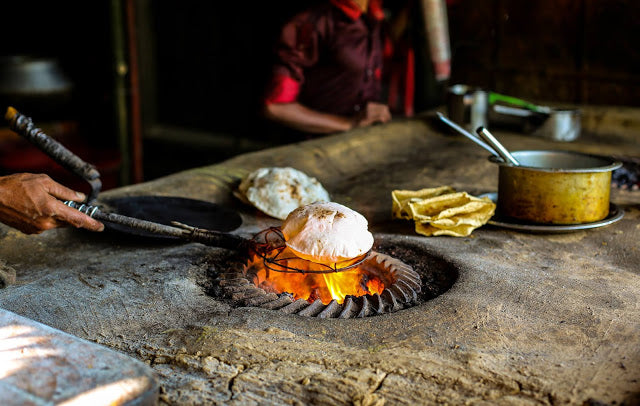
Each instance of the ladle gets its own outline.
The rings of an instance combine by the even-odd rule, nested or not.
[[[493,148],[477,137],[454,122],[449,119],[439,112],[436,112],[439,119],[478,145],[485,149],[493,155],[498,156],[496,157],[501,157],[499,153]]]
[[[519,163],[503,145],[484,127],[478,127],[476,131],[479,136],[496,151],[499,155],[506,163],[510,163],[515,166],[519,166]]]

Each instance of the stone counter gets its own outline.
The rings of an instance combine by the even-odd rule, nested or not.
[[[160,378],[162,400],[172,404],[356,404],[360,405],[449,403],[554,404],[640,403],[640,245],[640,192],[613,190],[612,202],[625,211],[624,219],[607,227],[566,233],[525,233],[486,225],[464,238],[418,236],[411,223],[390,219],[390,191],[447,185],[476,194],[497,190],[497,167],[488,161],[486,152],[463,137],[445,133],[427,114],[420,117],[240,156],[223,163],[104,193],[104,197],[149,194],[195,198],[218,203],[239,211],[244,223],[235,233],[248,236],[278,222],[237,201],[230,192],[246,173],[261,166],[293,166],[319,179],[335,199],[368,217],[379,251],[403,256],[402,260],[416,267],[429,267],[430,258],[447,264],[458,273],[453,288],[433,300],[392,314],[352,320],[306,318],[257,308],[237,307],[217,295],[211,281],[234,253],[193,243],[177,244],[65,229],[28,237],[6,227],[0,228],[0,257],[17,271],[17,283],[0,291],[0,307],[128,354],[151,365]],[[565,149],[610,155],[640,156],[638,113],[632,109],[591,109],[586,113],[582,138],[564,145],[520,134],[493,131],[509,149]]]

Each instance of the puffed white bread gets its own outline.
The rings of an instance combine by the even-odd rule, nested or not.
[[[319,202],[300,207],[292,211],[283,222],[282,231],[287,245],[295,254],[301,258],[325,264],[332,264],[355,258],[364,254],[372,248],[374,239],[372,234],[368,230],[368,223],[365,217],[350,208],[334,202]]]
[[[257,169],[244,178],[240,184],[236,196],[242,200],[251,204],[267,215],[284,220],[290,212],[301,206],[320,201],[331,201],[328,193],[316,178],[311,177],[296,169],[289,167],[266,167]]]

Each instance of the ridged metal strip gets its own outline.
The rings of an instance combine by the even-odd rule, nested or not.
[[[303,299],[298,299],[292,303],[278,310],[285,313],[290,314],[297,314],[302,310],[307,307],[310,306],[310,303]]]
[[[352,296],[347,296],[344,301],[342,306],[342,310],[338,316],[338,318],[350,318],[354,317],[359,309],[359,308],[356,303],[356,302]]]
[[[293,302],[293,300],[290,296],[285,294],[281,294],[278,298],[272,301],[261,304],[260,307],[262,308],[274,310],[281,308]]]
[[[338,303],[334,298],[317,316],[319,318],[334,318],[338,317],[341,312],[342,308],[343,310],[343,305]]]
[[[278,295],[275,293],[269,293],[265,295],[256,296],[245,300],[245,305],[248,306],[260,306],[265,303],[273,301],[278,299]]]
[[[326,305],[323,304],[321,300],[316,300],[313,302],[307,307],[298,312],[298,315],[310,317],[317,316],[320,312],[326,308]]]
[[[381,294],[368,295],[357,297],[347,295],[343,305],[334,300],[325,306],[319,299],[311,303],[303,299],[293,300],[290,295],[267,292],[257,287],[250,281],[251,277],[245,277],[248,268],[236,272],[228,272],[221,275],[220,284],[231,299],[249,306],[258,306],[263,308],[276,310],[289,314],[296,314],[309,317],[330,318],[343,318],[366,317],[396,311],[410,306],[418,300],[418,294],[421,290],[421,280],[419,274],[408,265],[397,259],[381,253],[372,252],[370,256],[362,266],[374,274],[388,273],[395,280],[393,284],[385,289]]]

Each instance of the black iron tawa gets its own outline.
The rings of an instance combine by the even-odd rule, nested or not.
[[[107,206],[107,211],[134,218],[170,226],[175,222],[202,229],[223,232],[229,232],[239,227],[243,223],[240,215],[235,211],[215,203],[181,197],[161,196],[153,196],[132,196],[117,198],[101,198],[101,203]],[[121,224],[105,222],[105,231],[114,231],[149,238],[171,240],[180,238],[175,236],[160,234]]]

